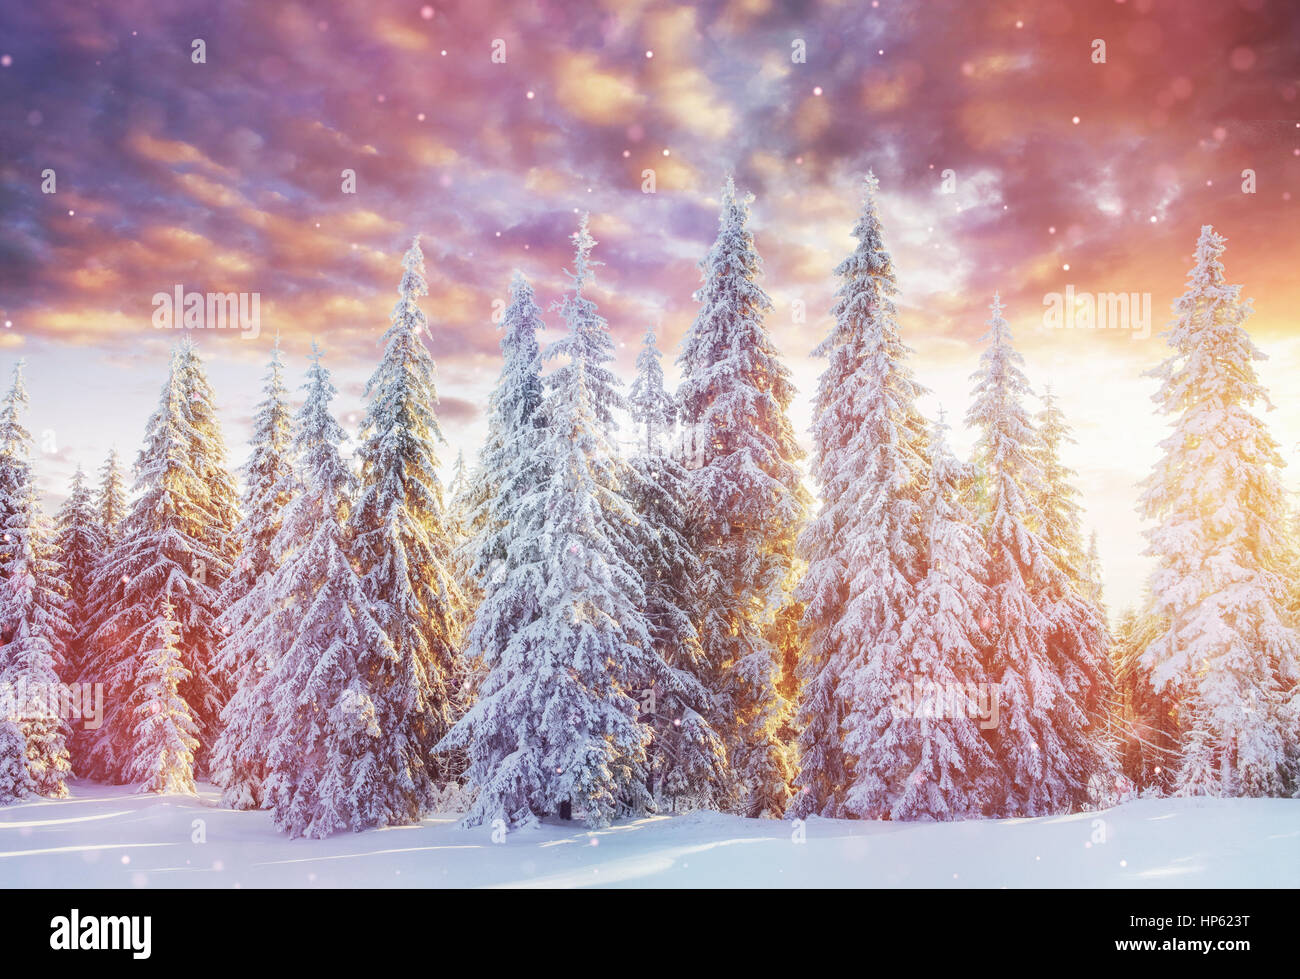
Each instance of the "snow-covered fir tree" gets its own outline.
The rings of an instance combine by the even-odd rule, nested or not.
[[[281,525],[284,508],[289,501],[295,483],[289,451],[292,422],[292,412],[284,379],[284,369],[277,337],[263,382],[263,396],[254,413],[250,455],[242,470],[244,486],[240,502],[241,518],[234,530],[238,555],[233,571],[223,586],[228,603],[247,592],[261,577],[276,567],[271,545]],[[224,666],[237,673],[240,663],[229,663]]]
[[[136,672],[129,702],[135,723],[131,755],[125,767],[125,780],[136,784],[139,792],[194,794],[195,790],[193,753],[198,744],[195,724],[188,705],[178,692],[188,672],[182,664],[178,644],[178,629],[172,604],[164,597],[161,601],[160,613],[143,636],[141,646],[135,658]]]
[[[542,398],[541,359],[537,335],[544,327],[532,287],[526,277],[517,270],[513,273],[509,289],[510,300],[500,321],[502,366],[489,402],[487,435],[476,466],[466,479],[459,507],[463,513],[464,538],[458,549],[457,559],[463,575],[473,580],[479,603],[494,594],[494,601],[504,600],[494,589],[504,578],[504,565],[509,562],[510,542],[514,533],[512,510],[539,482],[542,474],[534,469]],[[478,661],[478,642],[472,634],[467,641],[467,660]],[[527,617],[524,608],[516,605],[514,614]],[[489,619],[496,613],[490,608],[486,614]]]
[[[718,237],[701,266],[703,284],[695,295],[701,309],[684,339],[678,359],[682,374],[678,399],[688,477],[688,521],[691,543],[702,563],[698,629],[705,655],[701,678],[713,697],[713,714],[707,719],[724,740],[743,813],[779,815],[786,809],[792,772],[788,753],[777,736],[791,709],[778,691],[779,655],[764,632],[774,613],[785,605],[795,536],[806,517],[808,502],[797,463],[800,453],[787,413],[795,389],[763,322],[772,302],[758,283],[762,265],[747,225],[749,198],[739,198],[730,178],[724,188]]]
[[[987,557],[974,515],[961,504],[962,486],[972,475],[971,468],[953,457],[946,443],[947,426],[941,419],[934,427],[928,448],[931,467],[921,501],[920,521],[924,540],[926,574],[920,582],[912,609],[901,627],[898,640],[902,658],[910,664],[911,676],[895,688],[895,717],[882,736],[895,744],[910,770],[902,780],[888,813],[892,819],[951,819],[983,815],[997,799],[998,766],[983,732],[998,721],[996,691],[990,687],[981,658],[983,637],[978,623],[987,615],[987,591],[984,579]]]
[[[477,480],[477,472],[468,465],[462,449],[457,455],[448,484],[445,525],[452,548],[450,567],[458,585],[464,604],[462,616],[462,633],[467,632],[483,594],[480,581],[474,572],[475,559],[472,553],[474,542],[473,506],[471,499]],[[461,689],[459,695],[462,702],[472,701],[475,678],[475,664],[462,656],[460,660]]]
[[[0,569],[4,565],[13,543],[11,537],[4,533],[3,529],[17,512],[25,496],[31,480],[31,472],[29,459],[32,441],[30,433],[23,424],[22,417],[28,406],[29,400],[23,379],[24,361],[20,360],[14,366],[10,387],[0,405]]]
[[[898,291],[891,257],[885,245],[876,203],[877,179],[868,173],[861,214],[852,232],[859,245],[834,271],[841,281],[833,311],[836,323],[814,354],[828,358],[814,402],[814,472],[825,504],[800,536],[800,549],[809,564],[797,593],[805,603],[803,624],[809,645],[799,665],[803,690],[798,718],[800,767],[792,814],[881,816],[891,811],[912,778],[918,726],[893,716],[894,687],[912,683],[914,667],[900,643],[900,629],[913,613],[923,557],[920,553],[920,495],[926,476],[924,423],[915,402],[923,393],[907,362],[910,352],[900,339],[895,300]]]
[[[638,520],[622,491],[609,414],[620,398],[602,334],[607,328],[584,292],[592,276],[591,239],[585,218],[574,239],[578,255],[561,308],[569,331],[548,353],[568,361],[551,375],[551,388],[540,409],[545,420],[530,463],[543,479],[513,506],[507,559],[496,571],[473,628],[470,645],[481,654],[488,671],[476,702],[442,742],[442,750],[465,750],[469,759],[468,779],[480,790],[465,822],[470,825],[501,819],[511,826],[525,825],[570,803],[584,812],[588,825],[601,826],[617,815],[643,810],[650,797],[645,783],[649,729],[638,721],[638,685],[652,681],[671,682],[666,664],[655,652],[643,612],[645,591],[628,554],[629,530]]]
[[[227,452],[215,404],[215,395],[208,380],[197,346],[187,338],[178,345],[176,369],[183,398],[184,416],[189,428],[189,462],[205,491],[201,501],[207,524],[201,529],[200,538],[211,553],[222,558],[220,564],[203,568],[202,576],[219,586],[229,575],[237,555],[238,539],[233,531],[239,522],[238,493],[237,484],[228,467]]]
[[[674,430],[677,422],[677,404],[672,395],[665,389],[661,361],[662,355],[657,347],[654,330],[651,326],[646,330],[636,362],[636,376],[629,392],[628,405],[633,419],[642,429],[641,450],[645,456],[660,455],[663,438]]]
[[[66,600],[68,631],[64,641],[64,663],[60,674],[71,683],[80,678],[84,663],[84,645],[86,641],[92,577],[97,562],[101,559],[105,546],[105,535],[84,470],[79,465],[74,473],[70,494],[56,516],[56,534],[55,543],[63,579],[67,587]]]
[[[353,562],[348,529],[355,478],[339,454],[346,435],[329,411],[335,388],[314,347],[305,402],[297,415],[292,450],[302,484],[287,508],[271,550],[282,560],[266,581],[266,615],[247,621],[232,641],[263,644],[270,661],[239,716],[225,715],[228,724],[265,745],[264,807],[272,811],[274,824],[289,835],[322,838],[340,829],[355,830],[414,821],[405,815],[416,803],[412,773],[392,768],[393,751],[385,747],[378,704],[388,691],[375,689],[377,657],[396,665],[399,655],[384,633]]]
[[[223,449],[211,410],[211,393],[192,345],[186,341],[173,354],[160,401],[147,426],[145,442],[136,465],[135,499],[119,529],[119,539],[93,573],[89,614],[93,627],[82,682],[105,683],[105,716],[86,757],[90,777],[122,782],[134,739],[135,720],[125,706],[136,672],[136,656],[146,634],[158,628],[161,598],[166,597],[174,605],[182,662],[188,674],[179,691],[195,718],[200,745],[196,752],[196,769],[203,770],[207,752],[220,730],[219,714],[227,699],[228,683],[216,660],[220,633],[215,622],[221,603],[220,586],[231,570],[233,505],[227,498],[228,476],[222,476]]]
[[[445,521],[448,536],[457,550],[467,538],[469,523],[467,502],[472,473],[465,459],[463,450],[458,450],[446,491],[447,509]]]
[[[99,472],[100,480],[95,502],[99,523],[106,547],[115,545],[118,540],[121,523],[127,511],[127,500],[122,471],[117,451],[113,448],[107,457]]]
[[[35,788],[28,770],[25,739],[17,721],[0,714],[0,807],[25,799],[34,793]]]
[[[1079,493],[1071,481],[1078,474],[1063,463],[1062,447],[1075,441],[1057,398],[1048,387],[1041,399],[1042,409],[1036,418],[1037,458],[1042,477],[1043,494],[1039,501],[1043,522],[1041,529],[1043,537],[1056,552],[1058,563],[1075,586],[1083,590],[1087,587],[1086,572],[1087,555],[1084,549]]]
[[[1077,474],[1063,462],[1062,447],[1075,441],[1058,399],[1049,391],[1044,394],[1036,428],[1037,440],[1036,454],[1042,476],[1042,496],[1037,500],[1042,517],[1041,533],[1061,574],[1052,576],[1045,591],[1043,609],[1052,626],[1049,638],[1049,653],[1057,671],[1072,696],[1088,716],[1088,737],[1071,742],[1077,768],[1087,773],[1090,797],[1109,794],[1118,766],[1113,739],[1118,703],[1114,687],[1113,666],[1110,656],[1113,641],[1101,602],[1093,597],[1101,585],[1090,577],[1089,554],[1083,542],[1078,491],[1071,481]]]
[[[1277,444],[1254,409],[1272,407],[1254,365],[1264,357],[1243,327],[1253,308],[1226,279],[1221,259],[1225,239],[1208,225],[1202,227],[1185,293],[1174,303],[1174,320],[1164,335],[1173,352],[1152,374],[1162,383],[1154,398],[1161,412],[1171,417],[1174,431],[1160,444],[1161,458],[1145,484],[1140,511],[1156,525],[1147,531],[1148,553],[1158,563],[1149,585],[1160,631],[1142,657],[1157,692],[1171,690],[1177,699],[1181,757],[1174,788],[1184,794],[1267,796],[1294,789],[1297,728],[1293,687],[1300,676],[1300,640],[1287,608],[1287,505]]]
[[[1097,531],[1093,530],[1090,535],[1088,549],[1084,557],[1083,576],[1086,597],[1100,608],[1105,609],[1104,598],[1104,578]]]
[[[628,497],[639,516],[631,557],[645,588],[645,614],[654,648],[670,670],[666,687],[649,677],[641,697],[641,719],[653,730],[649,767],[651,795],[666,797],[674,810],[683,797],[697,805],[715,805],[725,799],[728,769],[724,744],[705,718],[712,713],[708,693],[696,677],[705,664],[695,625],[697,582],[702,568],[686,537],[687,476],[683,466],[666,452],[664,441],[676,426],[676,402],[664,388],[662,368],[653,330],[647,330],[637,361],[637,374],[629,395],[631,419],[641,428],[638,453],[630,459],[624,475]]]
[[[251,454],[244,468],[243,516],[235,531],[238,541],[239,559],[222,589],[223,609],[216,623],[223,637],[219,651],[219,665],[235,685],[234,691],[222,714],[223,728],[212,753],[211,775],[213,782],[223,787],[223,802],[236,810],[261,806],[265,747],[260,730],[251,738],[246,726],[228,723],[227,717],[246,718],[260,676],[267,668],[269,650],[259,642],[247,643],[247,625],[265,616],[269,599],[266,584],[280,561],[272,547],[282,525],[283,513],[297,485],[290,455],[292,416],[277,339],[264,381],[263,396],[254,416]]]
[[[461,680],[459,659],[465,603],[454,574],[437,452],[442,436],[435,413],[434,362],[425,345],[430,328],[417,300],[428,293],[423,256],[417,237],[403,258],[404,268],[381,362],[366,386],[367,409],[362,425],[358,456],[361,468],[360,489],[349,523],[364,590],[387,641],[366,653],[363,663],[371,704],[384,737],[376,749],[377,780],[366,818],[383,824],[413,821],[431,805],[436,784],[446,778],[432,767],[434,748],[456,717]]]
[[[193,532],[212,559],[196,556],[192,561],[192,576],[223,593],[226,582],[235,570],[241,539],[236,532],[240,519],[237,483],[228,467],[226,446],[216,411],[214,392],[209,383],[196,345],[187,339],[179,343],[177,368],[183,397],[184,416],[190,430],[189,460],[203,493],[196,501],[202,509],[205,521]],[[221,636],[213,621],[205,626],[202,642],[211,668],[211,680],[220,693],[220,705],[224,706],[234,688],[234,679],[221,662],[219,647]],[[199,757],[205,763],[207,751],[219,730],[212,718],[206,718],[210,726],[206,739],[200,746]],[[226,602],[223,597],[212,613],[217,615]]]
[[[100,569],[109,559],[120,538],[121,525],[127,511],[127,498],[121,464],[116,449],[111,449],[99,471],[99,479],[94,498],[95,520],[101,542],[90,565],[83,602],[70,604],[70,613],[79,616],[80,624],[71,640],[76,653],[77,669],[70,679],[79,683],[104,683],[106,678],[94,672],[103,665],[103,655],[97,652],[93,638],[100,624],[97,617],[104,611],[96,596],[95,583],[100,580]],[[88,760],[99,736],[97,729],[88,729],[74,721],[72,727],[71,755],[78,775],[90,774],[91,770]]]
[[[560,348],[573,351],[572,359],[557,366],[547,381],[548,387],[559,388],[568,383],[570,373],[582,372],[587,401],[603,436],[612,437],[617,428],[616,413],[627,408],[621,389],[622,383],[613,368],[614,342],[607,321],[600,315],[596,303],[585,291],[594,280],[594,271],[604,263],[592,258],[592,251],[597,243],[590,233],[588,214],[582,213],[578,231],[571,237],[575,244],[574,269],[569,274],[572,285],[554,305],[568,326],[569,332],[562,345],[553,345],[547,353],[548,359],[555,357]]]
[[[452,466],[452,474],[447,486],[447,498],[452,502],[450,509],[455,512],[454,501],[462,499],[467,491],[467,488],[471,474],[462,449],[458,449],[456,458]],[[459,517],[459,513],[455,513],[456,517]],[[449,517],[449,522],[453,518]]]
[[[1047,493],[1038,458],[1038,437],[1024,402],[1031,392],[999,298],[995,294],[976,383],[967,423],[979,432],[975,455],[987,484],[983,492],[987,508],[981,516],[988,555],[989,611],[986,634],[986,670],[990,681],[999,687],[999,720],[991,739],[1002,768],[1002,787],[995,809],[1003,815],[1037,815],[1064,811],[1087,800],[1088,783],[1095,770],[1094,728],[1076,667],[1053,659],[1052,640],[1062,621],[1053,613],[1053,602],[1069,585],[1040,529],[1045,523],[1039,502]]]
[[[516,633],[539,615],[539,591],[521,569],[536,565],[536,556],[521,506],[533,500],[545,480],[543,457],[540,450],[542,401],[541,358],[536,334],[544,327],[532,287],[523,273],[515,270],[510,285],[510,300],[501,319],[502,367],[489,401],[488,432],[476,467],[466,481],[462,504],[466,535],[456,554],[460,565],[476,584],[477,602],[465,642],[464,659],[475,670],[474,695],[490,670],[496,669],[500,681],[508,647]],[[448,751],[448,765],[459,759],[482,775],[489,763],[477,763],[458,752]],[[492,738],[485,735],[476,749],[490,755]],[[531,809],[517,813],[521,819],[531,818]]]
[[[0,683],[13,702],[18,728],[25,743],[27,765],[33,792],[56,799],[67,795],[66,781],[71,769],[67,744],[68,726],[60,711],[59,670],[63,663],[63,642],[68,633],[65,605],[66,587],[53,549],[49,524],[40,507],[29,460],[30,438],[21,420],[28,402],[20,361],[0,412],[0,512],[3,516],[0,553]]]

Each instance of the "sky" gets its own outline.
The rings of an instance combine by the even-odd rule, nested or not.
[[[96,471],[110,447],[134,461],[180,331],[155,328],[153,296],[175,290],[258,294],[261,333],[192,329],[218,397],[232,464],[242,463],[269,347],[278,332],[295,385],[316,339],[341,391],[335,408],[353,433],[412,236],[423,236],[446,463],[476,455],[500,358],[494,314],[516,267],[531,277],[545,309],[560,295],[579,213],[588,212],[601,266],[592,295],[612,327],[626,381],[646,327],[657,329],[670,382],[677,345],[694,317],[700,262],[715,237],[721,188],[728,174],[753,197],[752,226],[774,308],[767,323],[801,390],[790,414],[806,445],[820,361],[809,354],[830,329],[836,265],[851,250],[864,173],[880,178],[880,208],[900,287],[900,322],[931,416],[946,411],[959,450],[974,442],[962,425],[993,292],[999,290],[1035,391],[1052,388],[1076,433],[1065,459],[1078,473],[1087,530],[1097,530],[1112,610],[1139,601],[1147,567],[1135,503],[1166,426],[1150,402],[1172,301],[1182,292],[1201,225],[1227,236],[1226,273],[1254,303],[1248,328],[1269,359],[1258,368],[1276,406],[1266,415],[1289,463],[1300,461],[1297,237],[1300,226],[1300,6],[1289,0],[859,0],[837,3],[724,0],[687,5],[656,0],[311,3],[47,0],[0,10],[0,372],[24,358],[42,491],[57,507],[77,464]],[[1076,306],[1104,292],[1151,298],[1150,331],[1133,315],[1106,330],[1053,328],[1044,317],[1068,288]],[[543,344],[558,337],[558,313],[547,311]]]

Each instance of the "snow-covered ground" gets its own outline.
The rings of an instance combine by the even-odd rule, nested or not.
[[[1295,887],[1300,885],[1300,800],[1141,800],[1104,812],[1056,817],[940,824],[897,824],[811,819],[799,844],[792,824],[704,813],[626,821],[592,834],[576,824],[550,825],[493,842],[492,828],[458,829],[455,816],[429,817],[419,826],[340,835],[324,841],[287,840],[272,828],[269,813],[223,810],[213,787],[202,784],[199,797],[134,795],[127,789],[74,781],[71,799],[31,801],[0,809],[0,887],[406,887],[471,886],[548,887],[593,886],[707,887]]]

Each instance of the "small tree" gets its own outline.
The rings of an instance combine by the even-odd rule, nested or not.
[[[0,807],[29,797],[36,791],[28,770],[25,740],[18,723],[12,719],[0,715]]]
[[[676,402],[665,390],[654,333],[648,329],[637,362],[637,374],[629,400],[633,421],[643,429],[639,452],[629,462],[624,474],[628,497],[637,511],[632,558],[645,590],[645,616],[655,650],[667,669],[666,674],[642,678],[641,719],[652,728],[653,738],[648,750],[649,786],[652,795],[670,798],[674,810],[682,796],[699,805],[716,805],[727,799],[727,761],[724,743],[706,719],[712,705],[709,694],[696,677],[706,664],[694,624],[701,566],[686,537],[687,475],[681,465],[664,451],[662,440],[674,430]]]
[[[194,794],[194,751],[198,745],[196,725],[189,707],[178,691],[189,673],[182,664],[178,644],[178,629],[173,605],[164,597],[154,627],[146,632],[136,658],[135,687],[131,694],[132,712],[135,719],[133,751],[126,767],[126,780],[138,784],[137,792]]]
[[[66,600],[68,631],[64,641],[64,662],[61,674],[70,682],[77,682],[84,666],[84,648],[89,620],[90,591],[95,565],[102,557],[106,539],[83,470],[79,466],[75,472],[69,496],[57,514],[55,544],[64,581],[67,587]]]

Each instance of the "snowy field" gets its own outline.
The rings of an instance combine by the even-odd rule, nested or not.
[[[1300,885],[1300,800],[1142,800],[1107,811],[1049,818],[940,824],[887,824],[811,819],[803,843],[792,842],[792,824],[705,813],[627,821],[593,834],[571,823],[516,833],[497,844],[489,828],[457,829],[455,816],[428,818],[419,826],[340,835],[325,841],[286,840],[272,828],[269,813],[222,810],[213,787],[201,785],[200,797],[135,795],[126,789],[74,781],[71,799],[31,801],[0,809],[0,887],[556,887],[589,886],[705,887],[1294,887]]]

